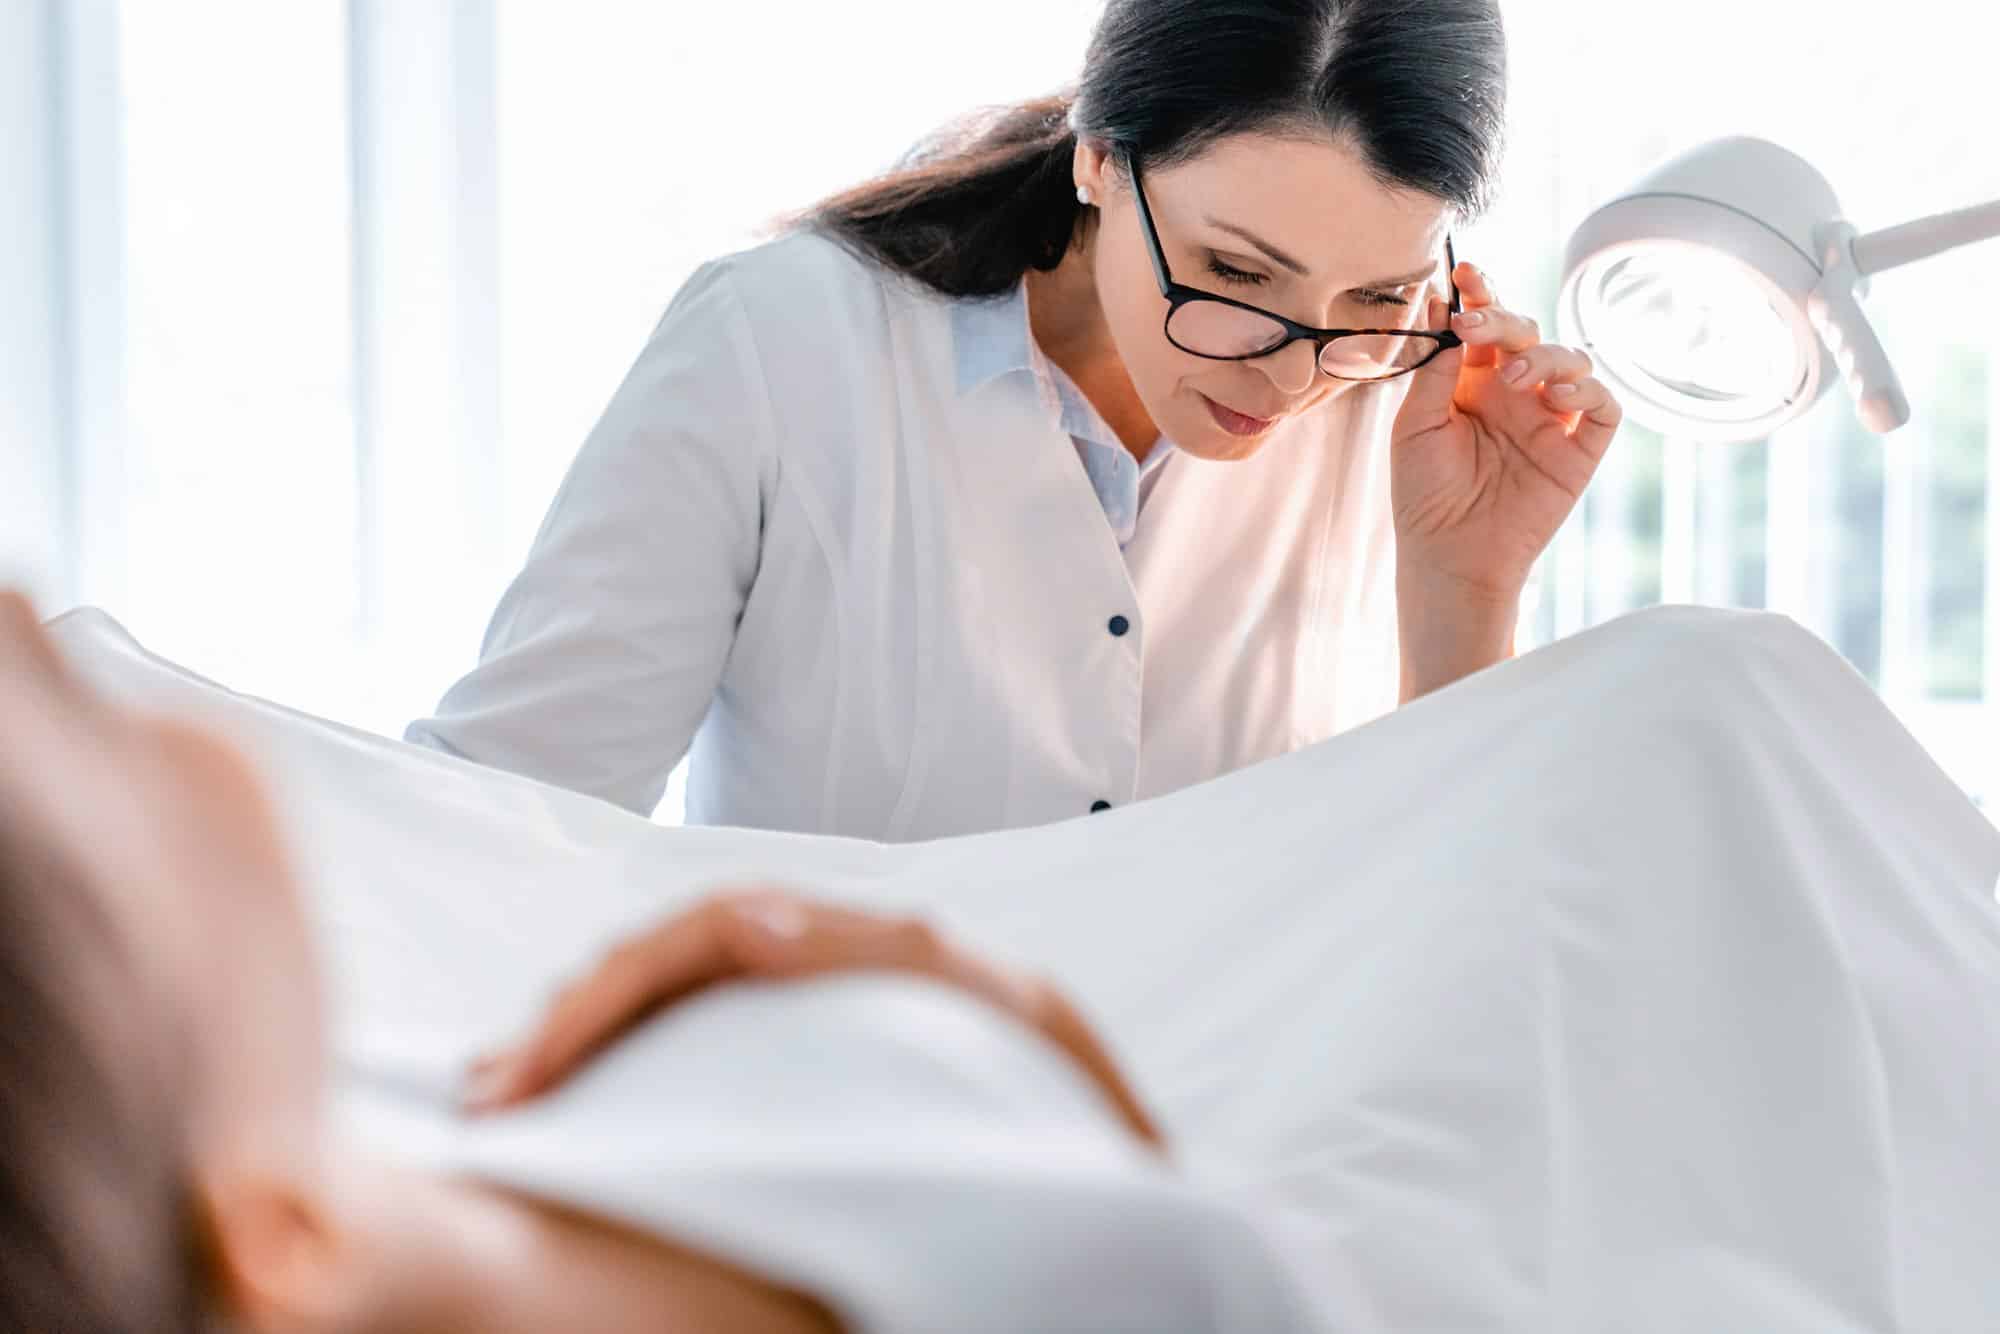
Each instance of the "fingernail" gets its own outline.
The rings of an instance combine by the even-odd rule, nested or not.
[[[1528,363],[1523,359],[1517,359],[1508,365],[1502,372],[1503,379],[1510,383],[1518,383],[1528,370]]]
[[[745,904],[737,911],[755,927],[773,938],[786,940],[795,939],[804,934],[806,923],[805,913],[795,905],[781,902]]]
[[[1552,397],[1567,397],[1573,395],[1576,391],[1576,386],[1572,384],[1558,384],[1549,387],[1547,393]]]
[[[1486,318],[1483,312],[1475,311],[1461,313],[1456,317],[1461,327],[1470,328],[1477,327],[1483,324]]]

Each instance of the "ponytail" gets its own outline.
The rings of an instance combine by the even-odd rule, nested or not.
[[[1052,270],[1071,246],[1083,208],[1076,197],[1071,168],[1077,137],[1068,125],[1069,97],[1040,99],[956,123],[915,150],[892,172],[825,200],[791,221],[795,225],[821,229],[854,251],[953,297],[1000,295],[1012,289],[1029,269]]]

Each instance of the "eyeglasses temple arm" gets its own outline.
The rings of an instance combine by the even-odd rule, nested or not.
[[[1142,229],[1146,238],[1151,261],[1162,297],[1170,295],[1172,282],[1143,187],[1136,158],[1128,152],[1122,155],[1129,176],[1132,181],[1136,203],[1144,225]]]

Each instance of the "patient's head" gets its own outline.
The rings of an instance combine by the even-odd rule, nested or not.
[[[0,590],[0,1017],[0,1327],[84,1332],[200,1329],[214,1294],[282,1271],[313,1243],[323,1055],[315,969],[271,809],[244,759],[219,740],[183,726],[130,714],[94,696],[62,663],[25,601]]]
[[[219,1325],[260,1334],[388,1334],[445,1329],[511,1334],[554,1327],[827,1330],[831,1320],[814,1304],[666,1243],[460,1180],[377,1165],[338,1152],[323,1135],[324,1051],[316,968],[272,807],[245,759],[218,738],[173,722],[140,716],[97,697],[65,666],[25,601],[0,588],[0,1328],[71,1334],[188,1334]]]
[[[183,1032],[158,1020],[118,926],[95,899],[74,857],[52,846],[45,832],[30,830],[12,798],[0,804],[0,1008],[7,1026],[0,1073],[0,1323],[8,1328],[107,1331],[196,1328],[199,1307],[185,1161]]]

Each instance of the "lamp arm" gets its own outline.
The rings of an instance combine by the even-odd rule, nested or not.
[[[1850,223],[1835,219],[1816,229],[1814,240],[1819,249],[1823,275],[1803,304],[1809,321],[1833,357],[1854,400],[1859,420],[1872,431],[1885,434],[1909,422],[1911,408],[1899,379],[1859,300],[1868,287],[1867,278],[1859,269],[1857,250],[1860,241]]]
[[[1858,274],[1864,277],[1971,243],[2000,236],[2000,199],[1955,211],[1934,215],[1855,237],[1851,245]]]

